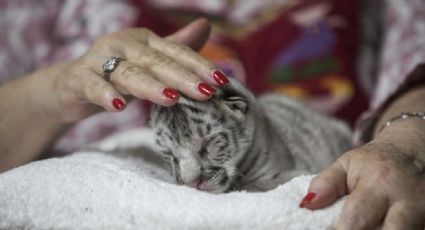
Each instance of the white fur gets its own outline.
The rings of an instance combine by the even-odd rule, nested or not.
[[[193,157],[189,157],[191,158],[184,158],[179,162],[180,172],[181,179],[185,182],[191,182],[195,180],[199,177],[201,172],[200,165],[200,163]]]

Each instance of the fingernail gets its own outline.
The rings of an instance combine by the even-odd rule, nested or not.
[[[200,83],[198,86],[198,90],[203,94],[207,96],[210,96],[215,93],[215,91],[212,87],[205,83]]]
[[[316,196],[316,194],[315,193],[309,192],[303,199],[299,205],[300,208],[304,208],[305,206],[306,205],[310,203]]]
[[[214,80],[216,81],[219,86],[222,86],[228,83],[229,83],[229,81],[227,77],[220,71],[219,70],[215,70],[212,75],[213,75]]]
[[[120,111],[124,109],[125,108],[125,104],[124,103],[121,99],[117,98],[116,98],[114,99],[113,99],[112,103],[115,108]]]
[[[164,88],[163,93],[166,97],[170,99],[175,100],[179,97],[180,93],[176,90],[169,88]]]

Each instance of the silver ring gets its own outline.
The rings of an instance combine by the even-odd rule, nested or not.
[[[122,59],[117,57],[110,57],[102,66],[103,74],[105,78],[105,79],[109,80],[110,75],[117,67]]]

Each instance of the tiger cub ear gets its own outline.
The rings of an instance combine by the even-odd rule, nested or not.
[[[227,98],[226,98],[223,100],[225,105],[230,109],[236,112],[240,112],[244,114],[247,112],[248,112],[248,105],[246,99],[240,96],[232,96]]]
[[[234,117],[238,120],[241,121],[245,120],[246,113],[248,112],[248,104],[244,97],[237,96],[233,96],[224,99],[223,102],[225,106],[227,111]]]
[[[228,89],[223,89],[221,97],[222,100],[221,100],[224,105],[226,110],[232,115],[239,120],[242,121],[245,119],[246,113],[247,113],[249,109],[249,105],[247,99],[242,95],[235,90],[227,88]]]

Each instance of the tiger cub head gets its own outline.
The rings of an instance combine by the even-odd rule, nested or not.
[[[235,80],[231,80],[230,83],[219,89],[213,97],[206,101],[196,101],[183,96],[179,99],[178,103],[170,107],[156,105],[152,108],[150,116],[150,126],[154,129],[156,146],[157,150],[168,164],[178,183],[183,184],[205,191],[213,193],[220,193],[230,190],[235,184],[239,175],[236,167],[248,150],[253,140],[254,127],[255,99],[252,93]]]

